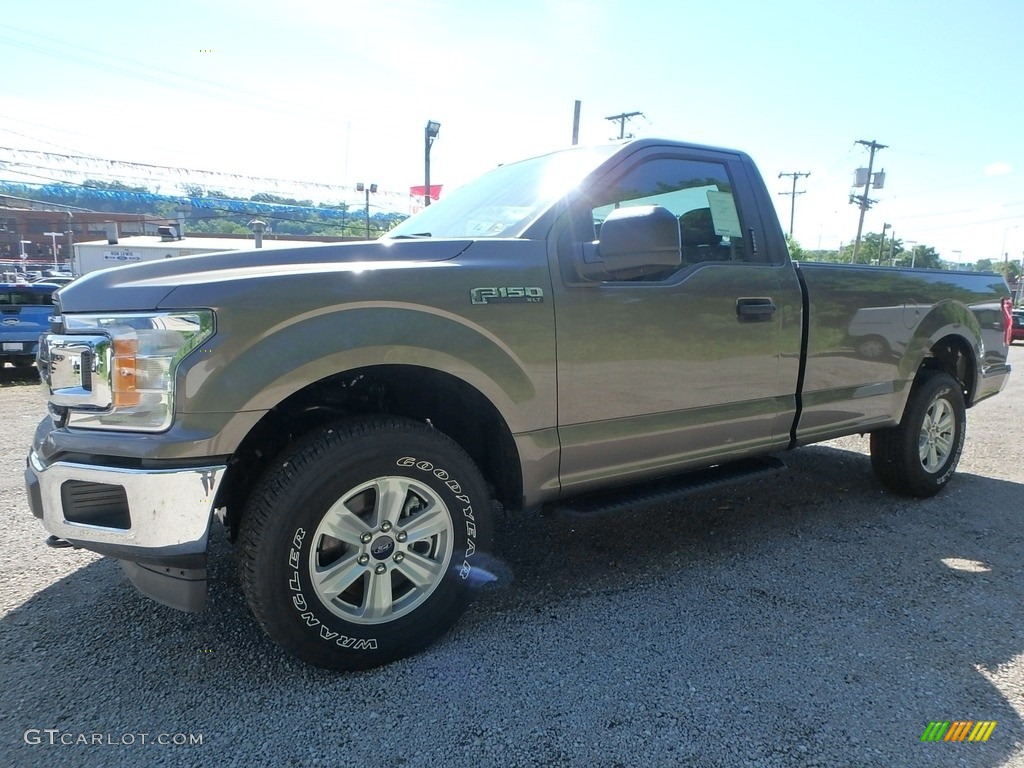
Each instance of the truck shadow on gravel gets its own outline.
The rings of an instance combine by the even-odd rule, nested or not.
[[[285,656],[261,634],[244,605],[229,546],[215,534],[210,601],[203,615],[180,614],[137,596],[114,562],[94,561],[41,592],[0,621],[0,651],[6,684],[0,694],[8,745],[30,727],[83,731],[198,730],[212,735],[205,749],[234,749],[238,718],[265,743],[296,738],[276,725],[282,709],[308,706],[314,722],[330,707],[347,711],[331,719],[333,742],[358,761],[362,731],[400,726],[408,705],[384,692],[415,687],[420,706],[430,707],[432,727],[403,731],[427,764],[483,744],[497,756],[528,752],[538,760],[570,765],[615,765],[701,763],[703,755],[716,754],[715,764],[810,765],[995,765],[1020,752],[1024,728],[1008,697],[1021,706],[1020,670],[1008,668],[1024,651],[1020,525],[1024,486],[963,473],[935,500],[917,501],[890,496],[875,482],[864,454],[816,446],[786,456],[792,470],[766,482],[703,494],[678,503],[575,524],[532,518],[498,518],[495,557],[510,576],[490,585],[447,639],[419,656],[365,673],[345,675],[309,668]],[[987,744],[921,744],[920,735],[933,720],[996,720],[998,724]],[[103,764],[131,764],[130,755],[92,752]],[[314,742],[326,737],[302,730]]]

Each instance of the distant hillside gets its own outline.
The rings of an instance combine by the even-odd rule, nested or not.
[[[186,196],[170,196],[157,194],[144,187],[131,187],[118,182],[88,180],[81,185],[61,184],[33,185],[0,181],[0,192],[45,202],[88,209],[93,211],[129,213],[157,218],[174,218],[183,208],[186,212],[186,224],[188,231],[195,233],[249,234],[248,222],[257,217],[268,224],[270,231],[281,234],[366,237],[367,223],[364,210],[361,206],[315,204],[310,200],[298,200],[260,192],[247,199],[233,198],[222,192],[192,187]],[[376,237],[392,228],[407,216],[386,212],[372,212],[369,218],[370,237]]]

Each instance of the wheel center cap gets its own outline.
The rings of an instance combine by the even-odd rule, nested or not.
[[[391,556],[395,548],[395,541],[389,536],[380,536],[371,543],[370,552],[373,557],[378,560],[384,560]]]

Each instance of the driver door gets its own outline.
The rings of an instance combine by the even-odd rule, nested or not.
[[[794,272],[782,254],[778,264],[757,247],[760,224],[742,161],[720,154],[664,149],[630,157],[604,182],[570,206],[573,232],[599,236],[601,221],[616,207],[654,204],[670,210],[680,221],[681,265],[652,274],[596,283],[575,280],[563,262],[555,276],[559,427],[562,489],[580,491],[614,477],[624,482],[786,446],[795,406],[796,375],[799,356],[800,293]],[[761,308],[755,313],[743,312],[752,302]],[[783,349],[796,356],[783,359]]]

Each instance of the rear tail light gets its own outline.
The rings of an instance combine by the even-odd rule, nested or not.
[[[1009,347],[1012,341],[1013,323],[1012,309],[1013,309],[1012,299],[1004,297],[1001,302],[1004,324],[1004,344]]]

